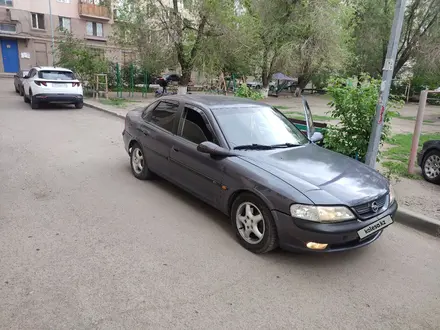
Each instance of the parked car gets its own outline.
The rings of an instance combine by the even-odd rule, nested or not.
[[[16,74],[14,76],[14,85],[16,93],[20,93],[21,97],[22,95],[23,77],[27,75],[29,71],[30,70],[21,70]]]
[[[422,149],[418,154],[417,161],[422,170],[423,177],[429,182],[437,184],[440,184],[440,140],[431,140],[424,143]]]
[[[156,78],[156,84],[159,84],[159,81],[164,79],[168,81],[168,83],[177,82],[177,84],[180,80],[180,75],[173,73],[168,73]]]
[[[168,180],[229,216],[239,241],[244,247],[255,253],[265,253],[279,246],[283,249],[328,252],[345,250],[365,246],[378,239],[384,228],[390,225],[398,206],[387,180],[376,171],[360,162],[316,145],[322,134],[315,132],[307,101],[303,99],[308,132],[306,137],[279,111],[267,105],[242,98],[203,95],[165,96],[146,107],[128,112],[122,136],[129,156],[133,175],[140,180],[153,178],[156,174]]]
[[[81,109],[83,106],[83,89],[79,81],[71,70],[57,67],[33,67],[23,79],[23,90],[22,90],[24,102],[29,103],[33,109],[37,109],[40,104],[47,103],[74,104],[77,109]]]

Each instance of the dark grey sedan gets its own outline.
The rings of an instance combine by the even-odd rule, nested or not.
[[[16,93],[20,93],[21,97],[23,94],[23,77],[27,75],[29,71],[30,70],[21,70],[16,74],[14,76],[14,85]]]
[[[310,109],[304,99],[304,104],[307,126],[307,136],[303,135],[281,112],[267,105],[240,98],[186,95],[164,97],[145,108],[131,111],[127,114],[123,134],[126,149],[130,156],[132,172],[137,179],[150,179],[156,174],[181,187],[229,216],[240,243],[249,250],[256,253],[265,253],[279,246],[284,249],[328,252],[350,249],[364,246],[376,240],[391,222],[398,207],[387,180],[374,170],[355,160],[322,148],[314,143],[323,137],[314,130]]]

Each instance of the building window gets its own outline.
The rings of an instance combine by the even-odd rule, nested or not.
[[[92,22],[87,22],[86,28],[87,32],[88,37],[89,36],[104,37],[103,30],[103,25],[102,23]]]
[[[60,29],[65,30],[63,31],[71,32],[71,19],[69,18],[63,17],[59,17],[59,25]]]
[[[12,7],[13,5],[13,1],[11,0],[0,0],[0,6],[5,6]]]
[[[0,32],[7,33],[16,33],[16,26],[17,25],[13,24],[0,23]]]
[[[45,29],[45,25],[44,14],[36,13],[32,13],[32,28],[44,30]]]

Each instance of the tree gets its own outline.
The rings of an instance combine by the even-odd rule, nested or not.
[[[300,6],[296,6],[295,18],[300,18],[289,24],[294,24],[291,32],[290,41],[285,48],[284,56],[279,65],[285,68],[287,74],[298,77],[298,86],[301,90],[309,83],[313,76],[322,74],[327,75],[332,72],[340,70],[345,63],[348,57],[348,51],[346,44],[349,37],[348,32],[343,26],[343,22],[349,17],[351,13],[349,9],[340,2],[331,0],[312,1],[303,1]]]
[[[270,1],[262,0],[245,0],[241,2],[244,9],[244,13],[241,20],[242,30],[248,37],[251,48],[252,57],[259,68],[266,97],[270,80],[272,75],[279,67],[276,65],[283,53],[285,46],[289,43],[289,38],[292,34],[292,25],[288,23],[294,22],[293,15],[295,8],[300,2],[300,0],[274,0]]]
[[[56,60],[55,65],[65,67],[71,69],[76,75],[81,82],[93,83],[95,80],[95,74],[106,73],[108,72],[109,65],[108,61],[104,58],[103,52],[101,53],[87,46],[83,40],[77,39],[70,33],[64,32],[57,42],[55,51],[56,53]]]
[[[155,1],[149,0],[133,0],[129,1],[122,1],[117,10],[112,38],[120,46],[127,51],[134,51],[136,54],[133,61],[149,73],[150,76],[158,74],[167,67],[174,66],[176,62],[174,56],[172,45],[169,43],[169,39],[166,31],[157,24],[157,10],[155,6]]]
[[[346,0],[347,5],[353,8],[355,14],[349,25],[353,30],[353,41],[351,45],[354,56],[352,64],[352,72],[368,72],[376,77],[381,74],[386,55],[387,47],[394,14],[395,1],[391,0]],[[417,56],[420,50],[428,39],[426,37],[439,30],[438,22],[440,13],[440,0],[410,0],[407,5],[401,38],[394,69],[394,76],[401,72],[404,67],[413,60],[417,60]]]

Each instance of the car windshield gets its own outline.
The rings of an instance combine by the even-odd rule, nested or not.
[[[254,146],[257,150],[259,146],[278,146],[282,145],[287,147],[301,145],[308,143],[307,138],[285,117],[277,111],[268,106],[261,105],[246,107],[233,107],[229,108],[213,109],[213,112],[225,137],[231,148],[239,148],[243,146]]]
[[[75,78],[73,73],[68,71],[58,71],[52,70],[50,71],[39,71],[38,76],[38,77],[42,79],[55,80],[74,80]]]

